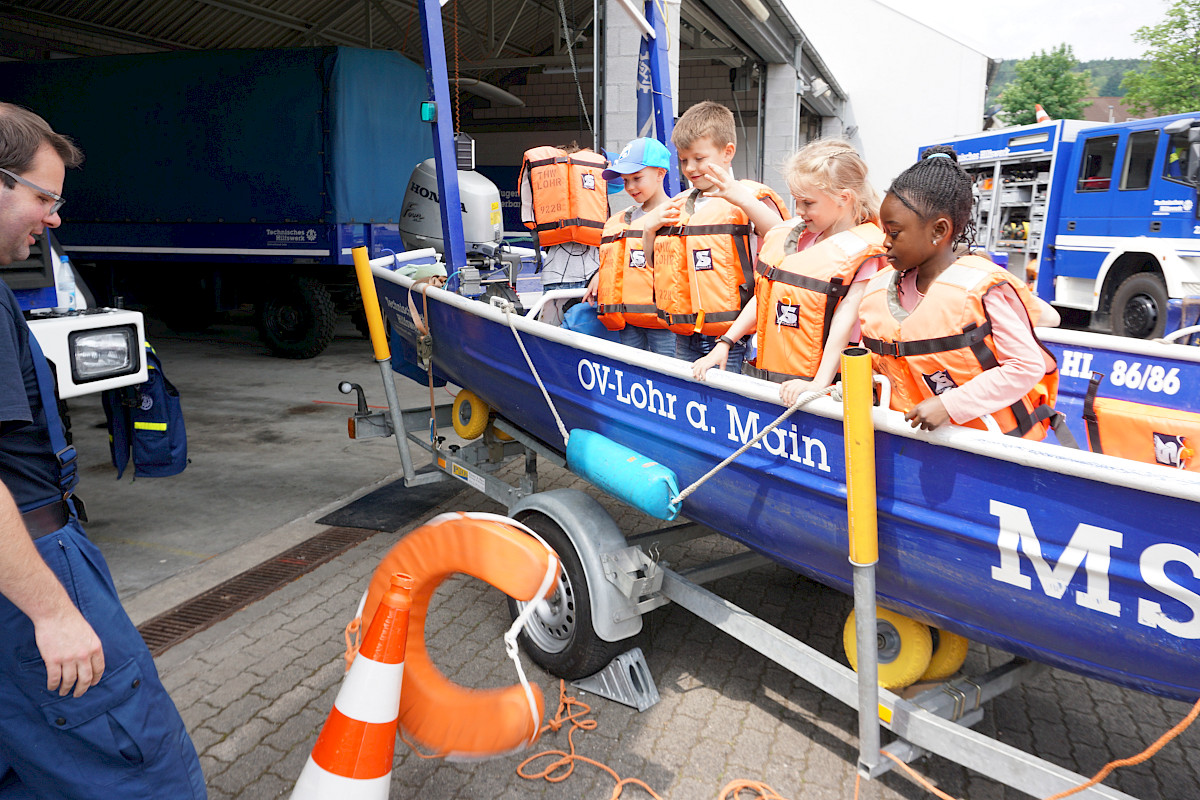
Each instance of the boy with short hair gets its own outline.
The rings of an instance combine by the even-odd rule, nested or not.
[[[643,220],[643,248],[654,272],[656,301],[660,316],[676,334],[676,357],[692,362],[710,351],[753,295],[755,255],[759,236],[790,216],[783,198],[762,183],[735,179],[730,168],[736,152],[736,128],[731,110],[717,102],[704,101],[689,108],[678,120],[671,139],[678,151],[680,169],[693,187],[652,211]],[[739,373],[746,348],[745,341],[730,342],[730,352],[725,369]]]
[[[590,283],[584,300],[597,303],[597,315],[606,328],[617,331],[622,344],[670,357],[675,356],[675,336],[658,315],[655,303],[653,274],[642,250],[642,232],[640,222],[645,216],[669,200],[664,187],[664,177],[670,166],[670,153],[663,144],[653,138],[640,138],[629,142],[616,160],[601,174],[606,181],[623,180],[625,190],[636,203],[632,206],[611,216],[605,225],[600,247],[600,267]]]

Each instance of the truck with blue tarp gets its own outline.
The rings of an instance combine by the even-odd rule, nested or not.
[[[304,358],[320,353],[332,339],[338,308],[358,308],[350,250],[364,244],[374,256],[402,250],[398,229],[406,184],[414,165],[433,154],[431,136],[419,113],[425,92],[424,69],[395,52],[338,47],[269,50],[190,51],[0,64],[0,98],[32,108],[78,142],[87,160],[71,175],[60,240],[102,295],[120,295],[154,308],[174,327],[204,328],[218,313],[252,305],[263,340],[276,355]]]
[[[1036,289],[1039,296],[1097,330],[1139,338],[1154,338],[1197,323],[1200,313],[1200,206],[1197,202],[1197,186],[1200,181],[1200,112],[1109,124],[1071,120],[1057,120],[997,130],[931,143],[950,145],[975,183],[977,244]]]

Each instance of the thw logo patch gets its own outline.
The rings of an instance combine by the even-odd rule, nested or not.
[[[776,305],[776,316],[775,321],[777,326],[783,326],[795,328],[799,328],[798,311],[798,305],[787,303],[783,301],[779,301]]]
[[[939,395],[958,386],[945,370],[940,370],[934,373],[921,375],[931,392],[935,395]]]
[[[693,251],[694,270],[699,271],[710,270],[714,268],[710,249],[699,250]]]
[[[1181,469],[1184,465],[1186,444],[1183,436],[1165,434],[1154,432],[1153,438],[1156,463]]]
[[[646,266],[645,252],[640,249],[634,249],[629,251],[629,266],[633,268],[645,268]]]
[[[596,187],[596,183],[595,176],[591,173],[584,173],[582,177],[582,185],[585,190],[594,190]]]

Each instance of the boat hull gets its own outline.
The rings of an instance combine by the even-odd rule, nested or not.
[[[1168,470],[965,429],[927,433],[911,430],[896,413],[875,409],[879,547],[877,586],[881,603],[916,619],[1031,659],[1141,690],[1183,699],[1200,695],[1200,534],[1200,478]],[[431,289],[427,314],[436,371],[455,384],[468,388],[505,418],[560,452],[566,449],[555,418],[532,373],[521,343],[566,427],[593,430],[675,470],[681,488],[692,483],[782,413],[775,386],[740,375],[715,374],[705,383],[690,379],[690,365],[505,314],[488,305]],[[839,402],[823,397],[802,409],[685,500],[682,513],[812,579],[849,593],[852,579],[848,560],[844,442]],[[391,328],[409,340],[413,334],[405,280],[376,268],[376,282]]]

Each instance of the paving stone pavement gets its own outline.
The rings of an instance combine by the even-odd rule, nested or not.
[[[854,797],[857,714],[678,606],[669,605],[648,614],[643,632],[630,643],[642,647],[662,700],[644,713],[571,689],[591,709],[599,727],[574,734],[577,752],[646,782],[664,799],[708,800],[732,779],[760,779],[791,800],[847,800]],[[481,494],[467,490],[406,529],[380,534],[162,655],[157,665],[195,741],[213,800],[287,797],[332,706],[343,676],[343,630],[380,559],[403,533],[440,512],[455,510],[504,511]],[[979,731],[1089,776],[1109,760],[1138,753],[1186,714],[1188,706],[1051,670],[989,705]],[[614,779],[583,763],[564,782],[529,781],[517,775],[517,766],[533,752],[568,748],[565,729],[547,734],[529,752],[470,764],[421,759],[399,742],[392,777],[391,798],[609,798]],[[472,686],[501,686],[516,680],[500,639],[510,620],[503,595],[480,581],[457,575],[437,590],[428,622],[429,649],[435,662],[450,678]],[[772,565],[713,583],[709,588],[823,651],[841,657],[841,630],[851,599]],[[1200,797],[1200,728],[1197,724],[1144,764],[1117,771],[1106,783],[1143,800],[1187,800]],[[971,800],[1015,800],[1026,796],[934,756],[913,765],[944,792]],[[859,796],[873,800],[915,799],[932,796],[905,775],[893,774],[863,785]],[[673,566],[738,551],[737,544],[711,536],[664,553]],[[602,497],[624,532],[637,533],[661,524]],[[977,674],[1008,659],[1005,654],[972,644],[965,669]],[[526,674],[543,689],[551,713],[558,698],[558,682],[526,660]],[[562,469],[540,465],[542,489],[585,485]],[[642,790],[629,787],[623,797],[644,798]]]

